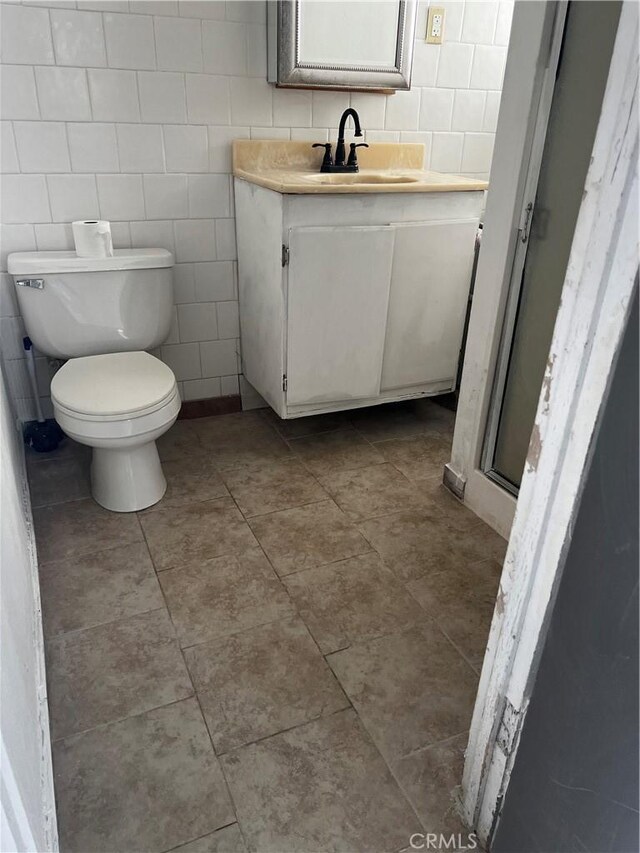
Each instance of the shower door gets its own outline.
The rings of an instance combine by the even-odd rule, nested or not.
[[[516,495],[523,473],[574,232],[602,103],[621,6],[619,2],[597,0],[593,2],[571,2],[568,7],[563,40],[536,188],[525,208],[518,237],[519,243],[503,330],[500,354],[495,377],[482,461],[484,472]]]

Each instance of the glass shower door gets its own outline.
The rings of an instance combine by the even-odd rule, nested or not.
[[[561,55],[548,123],[535,200],[530,208],[518,239],[528,244],[520,281],[512,281],[511,323],[506,323],[485,442],[483,465],[485,472],[515,494],[520,486],[562,289],[601,107],[620,11],[620,2],[597,1],[588,3],[571,2],[568,8]]]

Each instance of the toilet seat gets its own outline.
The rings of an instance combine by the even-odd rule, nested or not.
[[[167,488],[155,442],[176,421],[181,404],[177,382],[171,369],[159,360],[145,352],[122,352],[70,359],[55,375],[50,387],[55,418],[62,429],[69,437],[92,448],[91,480],[93,497],[102,507],[117,512],[129,512],[141,510],[158,502]]]
[[[170,368],[158,359],[145,352],[120,352],[70,359],[55,375],[51,384],[52,401],[59,412],[77,420],[98,422],[102,423],[142,418],[170,405],[178,393],[175,377]]]

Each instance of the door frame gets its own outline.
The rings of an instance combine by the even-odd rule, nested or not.
[[[507,553],[474,710],[462,784],[462,812],[467,823],[475,828],[482,843],[490,847],[511,773],[543,643],[548,615],[554,600],[588,468],[598,423],[622,340],[638,277],[638,7],[634,0],[624,0],[590,166],[575,233]],[[533,8],[543,4],[522,4]]]

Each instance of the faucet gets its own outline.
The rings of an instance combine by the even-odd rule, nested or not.
[[[348,107],[343,113],[340,120],[334,161],[331,153],[332,143],[314,143],[312,147],[323,147],[325,151],[320,172],[355,172],[359,170],[356,151],[357,147],[370,147],[365,143],[351,143],[349,157],[345,165],[345,142],[344,137],[346,121],[351,116],[354,120],[355,128],[354,137],[362,137],[362,133],[359,116],[356,110]]]

